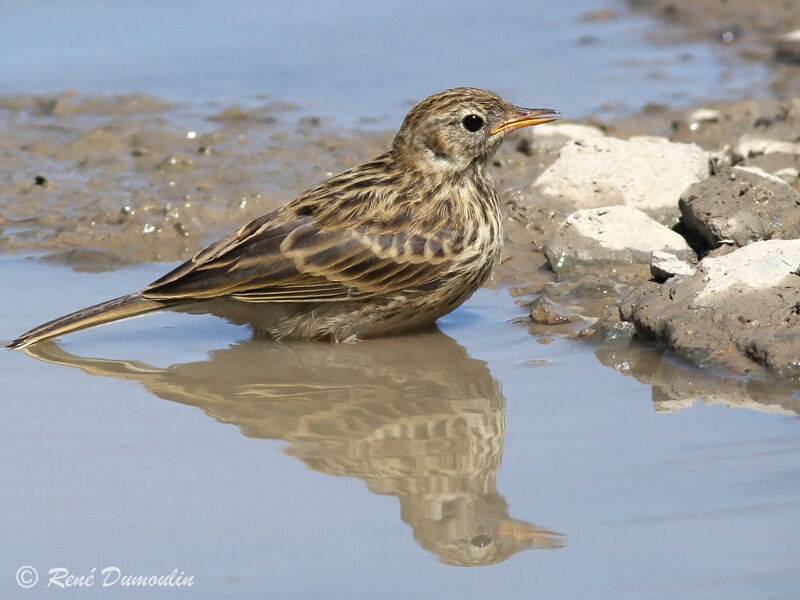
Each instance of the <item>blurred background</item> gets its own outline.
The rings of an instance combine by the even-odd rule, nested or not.
[[[2,2],[0,16],[6,25],[0,44],[0,93],[76,91],[97,94],[143,92],[182,101],[241,101],[270,98],[297,103],[302,109],[348,122],[361,118],[399,120],[412,102],[443,88],[466,85],[489,88],[518,103],[557,107],[570,116],[636,110],[648,102],[682,104],[701,98],[738,97],[764,80],[765,70],[758,62],[743,62],[722,49],[724,38],[677,42],[665,21],[632,14],[624,2],[581,0],[575,2],[515,1],[492,3],[473,0],[426,2],[360,0],[330,3],[301,0],[283,2],[234,0],[223,4],[207,0],[115,2],[84,0],[68,2]],[[672,38],[670,43],[653,42]]]

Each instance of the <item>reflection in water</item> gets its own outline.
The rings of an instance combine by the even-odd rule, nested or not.
[[[719,404],[732,407],[746,408],[760,412],[786,414],[800,414],[800,383],[795,380],[762,379],[748,378],[705,371],[686,364],[654,347],[634,344],[624,347],[600,347],[595,354],[602,363],[651,386],[655,410],[659,412],[675,412],[690,407],[700,398],[707,404]]]
[[[42,360],[77,367],[91,374],[136,380],[160,398],[199,407],[219,421],[235,424],[248,436],[283,439],[290,443],[287,452],[322,473],[359,477],[376,493],[398,496],[402,519],[413,528],[415,540],[450,565],[478,565],[498,562],[525,548],[562,548],[567,542],[563,535],[509,517],[506,502],[495,487],[504,447],[505,399],[485,363],[469,357],[464,348],[440,332],[346,344],[245,342],[212,353],[209,360],[156,368],[140,362],[76,357],[50,341],[28,349],[28,353]]]

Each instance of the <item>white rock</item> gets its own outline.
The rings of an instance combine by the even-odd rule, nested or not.
[[[775,153],[800,154],[800,143],[795,143],[753,136],[746,134],[740,139],[735,148],[735,153],[743,157],[749,157],[766,154]]]
[[[758,167],[750,166],[736,166],[731,170],[734,172],[745,172],[754,174],[764,178],[774,183],[782,185],[789,185],[787,181],[775,174],[771,174]]]
[[[661,251],[654,251],[651,256],[650,263],[650,271],[653,276],[665,279],[678,275],[691,275],[695,270],[689,262],[680,259],[672,253]]]
[[[546,123],[538,126],[529,130],[532,137],[534,146],[542,148],[555,148],[560,147],[571,141],[588,139],[606,136],[599,128],[587,125],[568,123]]]
[[[776,54],[777,58],[787,61],[787,62],[800,63],[800,30],[795,30],[786,34],[785,34],[778,39],[776,45]]]
[[[672,143],[659,138],[633,138],[629,141],[608,137],[568,142],[561,150],[558,159],[543,172],[534,184],[535,189],[546,195],[565,198],[580,208],[604,206],[620,204],[650,211],[673,210],[678,213],[678,201],[682,192],[692,184],[709,176],[709,153],[693,144]]]
[[[705,286],[693,302],[693,306],[715,306],[726,301],[724,292],[735,286],[739,286],[756,291],[776,286],[783,279],[789,276],[798,277],[797,272],[800,265],[800,240],[767,240],[753,243],[720,257],[705,257],[700,263],[699,268],[704,274]]]
[[[682,236],[657,222],[639,209],[621,206],[609,206],[599,208],[579,210],[569,215],[545,246],[545,251],[555,272],[567,271],[576,263],[596,261],[649,264],[653,251],[667,251],[680,259],[689,259],[695,255]]]
[[[689,121],[694,123],[705,122],[715,122],[719,121],[721,114],[720,110],[701,108],[692,112],[689,116]]]
[[[774,172],[775,176],[779,177],[789,184],[793,183],[800,178],[800,171],[793,167],[787,167]]]

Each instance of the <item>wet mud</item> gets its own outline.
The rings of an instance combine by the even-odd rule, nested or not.
[[[145,96],[94,97],[70,93],[51,96],[17,96],[0,98],[0,116],[5,134],[0,141],[4,169],[0,175],[0,245],[3,252],[43,252],[50,260],[92,270],[115,267],[128,261],[175,261],[185,259],[202,246],[252,218],[273,209],[316,182],[383,151],[391,136],[362,132],[343,136],[317,118],[286,117],[293,107],[272,101],[251,108],[183,107]]]

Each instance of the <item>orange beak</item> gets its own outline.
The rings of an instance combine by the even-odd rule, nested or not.
[[[567,546],[567,538],[564,534],[544,529],[532,524],[507,518],[500,521],[498,528],[498,532],[501,536],[512,539],[524,547],[544,549],[549,548],[561,548]]]
[[[552,109],[530,109],[517,107],[516,109],[519,113],[519,115],[502,123],[491,130],[489,135],[494,135],[500,133],[506,133],[520,128],[537,125],[554,121],[558,119],[559,112]]]

